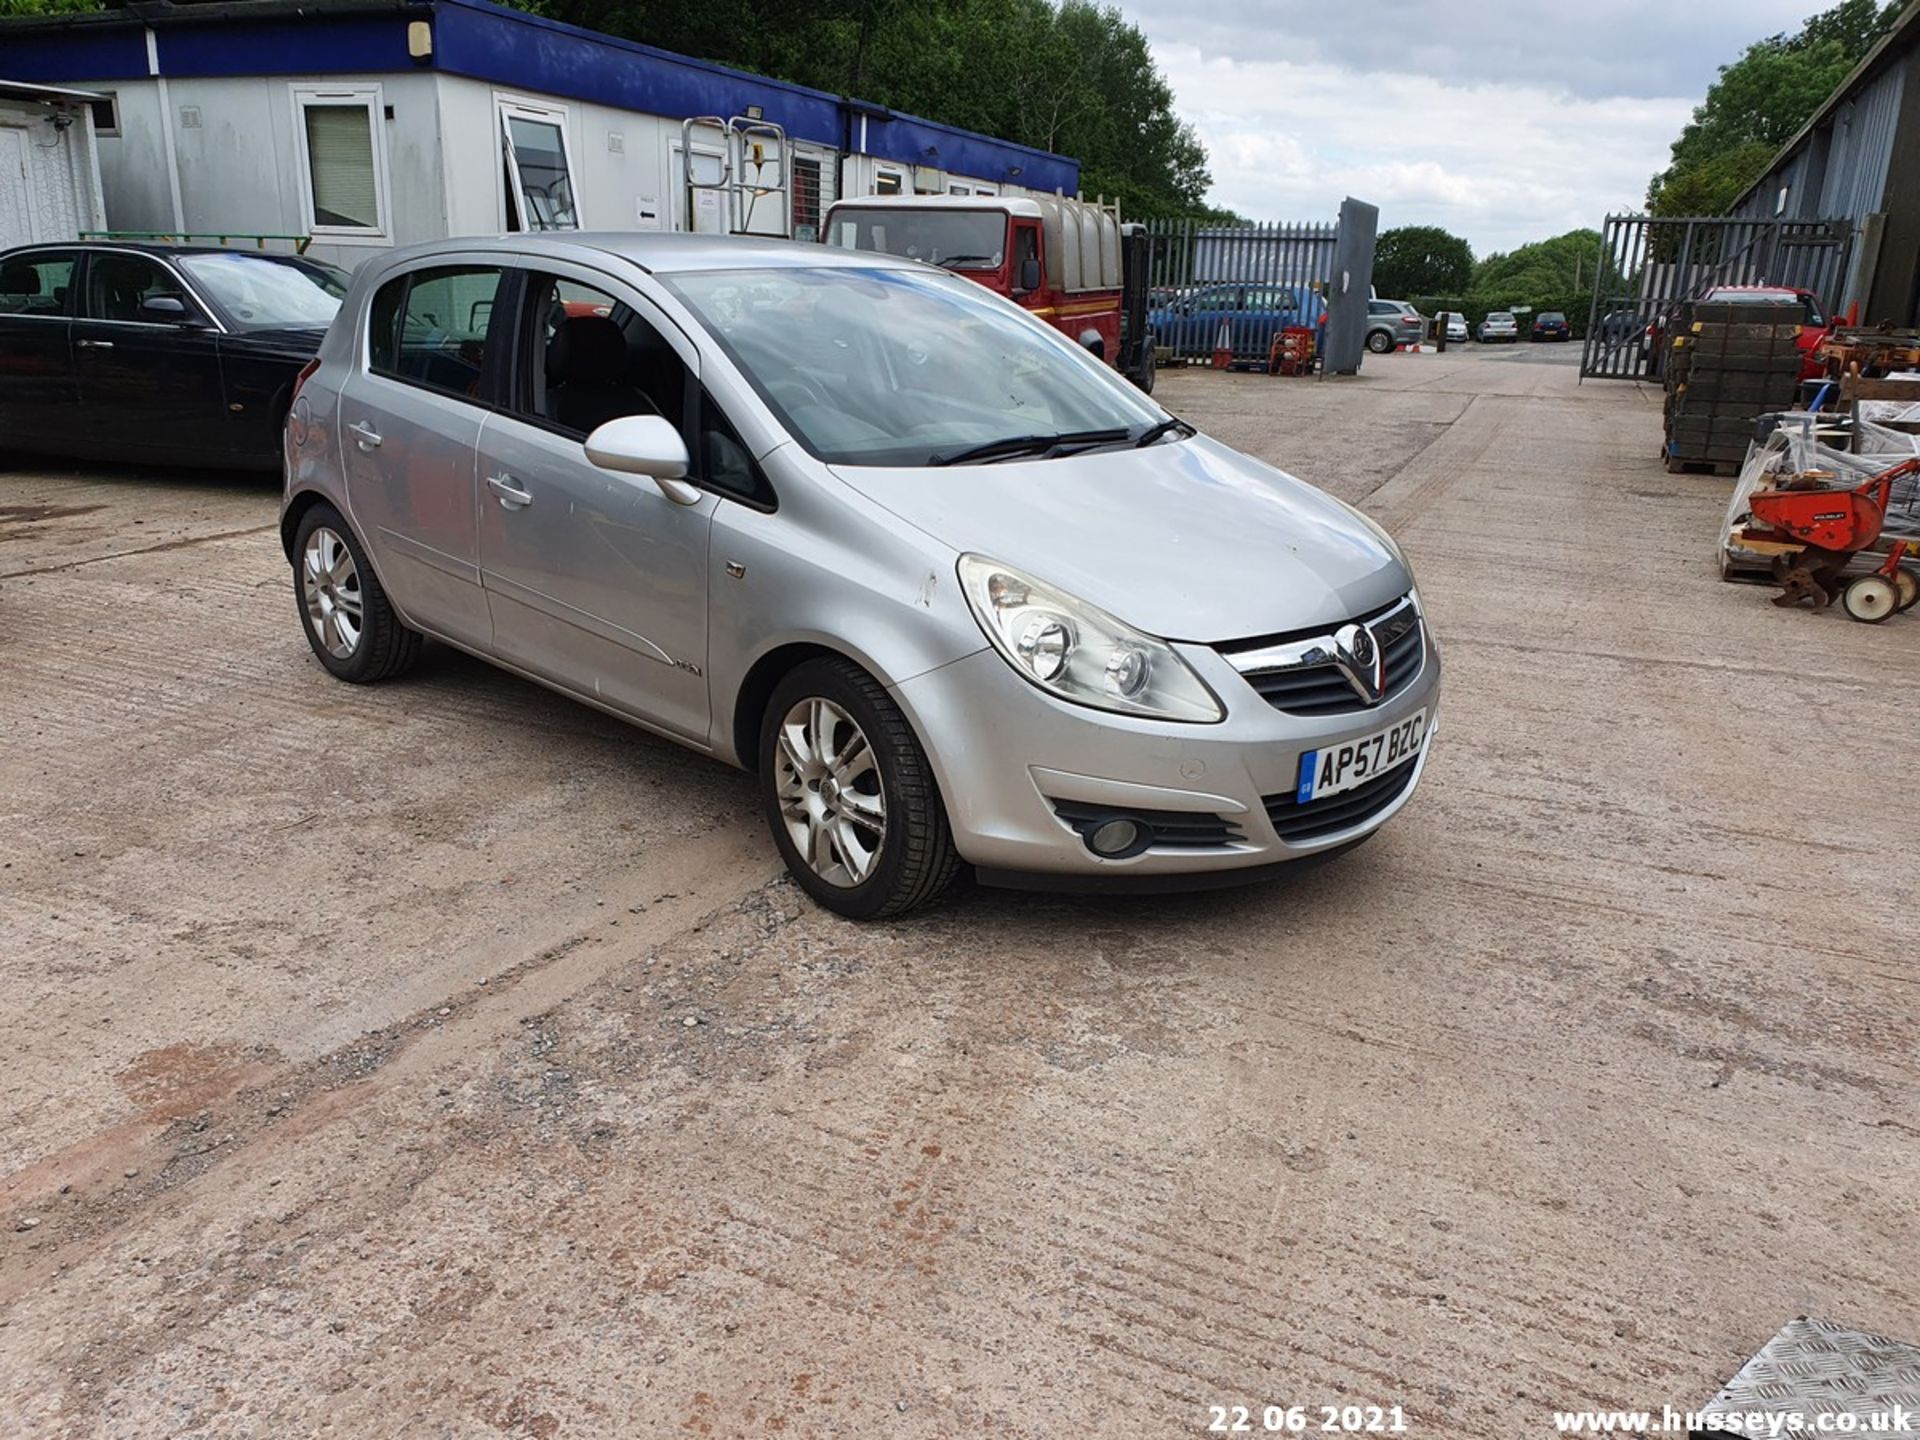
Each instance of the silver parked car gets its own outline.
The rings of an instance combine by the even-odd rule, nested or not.
[[[1516,342],[1518,337],[1518,326],[1514,315],[1509,312],[1490,312],[1484,316],[1477,330],[1477,339],[1482,343]]]
[[[307,640],[328,672],[355,683],[397,675],[429,635],[758,775],[772,837],[800,884],[823,905],[856,918],[898,914],[934,898],[967,866],[987,881],[1133,889],[1235,879],[1358,844],[1407,802],[1425,765],[1437,719],[1439,665],[1405,561],[1382,529],[1324,493],[1194,432],[1056,331],[964,277],[878,253],[695,235],[571,234],[449,241],[372,258],[361,267],[289,414],[282,532]]]

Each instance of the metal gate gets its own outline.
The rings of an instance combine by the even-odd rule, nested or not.
[[[1638,379],[1658,375],[1680,308],[1718,285],[1766,285],[1808,289],[1827,306],[1839,304],[1853,244],[1853,224],[1846,220],[1760,220],[1723,217],[1663,217],[1622,215],[1607,217],[1595,272],[1592,304],[1581,365],[1582,377]]]
[[[1338,226],[1332,223],[1264,224],[1231,227],[1189,220],[1149,221],[1148,319],[1161,358],[1173,362],[1212,359],[1224,328],[1234,363],[1266,363],[1275,332],[1290,326],[1318,327],[1325,312],[1324,296],[1332,273]]]

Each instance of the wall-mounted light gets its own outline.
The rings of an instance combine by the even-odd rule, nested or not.
[[[407,32],[408,54],[415,62],[425,62],[433,56],[433,33],[431,24],[423,19],[409,22]]]
[[[1023,172],[1023,167],[1019,166],[1012,166],[1007,168],[1006,173],[1009,178],[1014,178],[1020,176]]]
[[[748,105],[745,111],[746,119],[753,121],[761,121],[764,117],[764,108],[759,105]]]

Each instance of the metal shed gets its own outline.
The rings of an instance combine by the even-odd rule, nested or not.
[[[1836,89],[1804,127],[1780,150],[1767,171],[1731,208],[1734,218],[1753,221],[1843,219],[1853,222],[1858,237],[1841,294],[1828,299],[1843,307],[1858,300],[1864,320],[1912,324],[1920,320],[1920,139],[1920,2],[1906,8],[1889,32]]]

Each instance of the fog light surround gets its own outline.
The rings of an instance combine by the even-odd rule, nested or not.
[[[1093,853],[1104,858],[1124,858],[1145,848],[1150,839],[1150,833],[1137,821],[1123,817],[1116,817],[1091,828],[1085,835],[1085,842]]]

